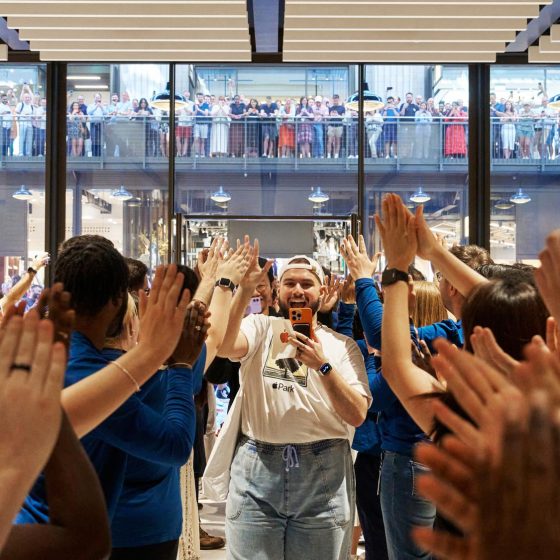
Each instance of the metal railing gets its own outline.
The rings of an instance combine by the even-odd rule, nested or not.
[[[280,117],[249,117],[236,120],[226,117],[179,117],[176,124],[176,155],[178,164],[187,161],[197,166],[204,160],[230,162],[241,159],[245,165],[272,159],[298,167],[314,160],[337,160],[349,167],[358,159],[358,118],[346,116],[340,118],[324,117],[320,121],[291,115]],[[365,158],[368,165],[389,164],[393,165],[410,164],[447,166],[467,163],[468,145],[468,117],[412,119],[397,117],[381,120],[379,116],[367,115],[365,122]],[[120,160],[147,165],[169,157],[169,122],[167,117],[146,116],[105,118],[76,115],[67,119],[67,145],[69,161],[93,160],[102,164]],[[559,127],[555,118],[525,119],[508,122],[498,117],[491,120],[492,163],[497,165],[520,164],[558,165],[560,150]],[[0,116],[0,163],[26,158],[35,159],[45,156],[46,124],[44,117]]]

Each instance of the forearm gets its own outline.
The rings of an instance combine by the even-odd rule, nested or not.
[[[62,392],[62,404],[73,428],[80,439],[106,419],[136,392],[136,386],[128,376],[115,365],[109,364],[101,370],[66,388]],[[140,387],[157,371],[162,363],[155,363],[151,353],[147,353],[140,344],[115,361],[125,367]]]
[[[328,375],[320,377],[337,414],[347,423],[354,427],[360,426],[365,420],[368,406],[366,397],[357,392],[356,390],[349,386],[347,382],[333,369]]]
[[[411,344],[408,311],[408,285],[403,282],[398,282],[384,288],[384,309],[382,333],[383,342],[382,373],[392,390],[416,423],[427,432],[431,429],[433,422],[433,416],[430,401],[423,399],[417,399],[420,395],[433,393],[441,390],[439,383],[430,375],[413,364],[411,354]]]
[[[438,247],[430,257],[430,259],[435,268],[440,271],[447,281],[451,284],[465,297],[479,284],[489,281],[457,258],[445,248],[438,245]]]
[[[372,279],[360,279],[356,281],[356,297],[359,315],[367,342],[372,347],[381,352],[381,342],[382,338],[381,334],[383,314],[383,306],[375,289]]]
[[[253,288],[248,289],[240,286],[233,298],[226,332],[222,343],[218,351],[219,357],[230,357],[230,354],[233,352],[240,330],[241,323],[243,319],[245,311],[254,292]]]
[[[30,470],[26,471],[22,468],[18,468],[7,465],[2,465],[0,472],[0,550],[3,550],[4,545],[9,538],[10,533],[13,521],[38,473]]]
[[[111,545],[108,518],[103,493],[96,473],[87,456],[67,420],[64,416],[58,440],[45,469],[46,489],[49,506],[50,523],[45,525],[40,524],[15,526],[8,540],[0,558],[9,560],[33,558],[65,560],[104,558],[109,554]]]
[[[200,301],[204,303],[207,307],[210,306],[212,298],[214,291],[215,283],[215,279],[212,275],[208,275],[203,278],[200,283],[192,299]]]
[[[3,309],[7,309],[9,306],[14,304],[22,298],[31,285],[35,275],[32,273],[26,272],[22,277],[10,290],[0,301]]]
[[[209,310],[210,312],[210,321],[211,325],[208,332],[208,336],[206,342],[207,352],[206,356],[205,371],[213,361],[217,354],[219,349],[223,342],[226,332],[229,320],[233,297],[232,291],[226,287],[218,286],[214,288],[214,292]]]

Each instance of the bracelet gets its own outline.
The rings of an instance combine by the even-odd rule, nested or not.
[[[140,392],[141,389],[138,383],[132,375],[126,368],[116,361],[109,362],[118,367],[131,381],[135,386],[136,390],[136,392]]]
[[[169,363],[167,367],[172,369],[174,368],[181,367],[189,369],[193,370],[191,369],[193,368],[192,364],[185,362],[176,362],[171,364],[170,365]]]

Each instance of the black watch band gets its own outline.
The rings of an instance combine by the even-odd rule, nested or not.
[[[225,287],[231,289],[232,292],[234,292],[237,286],[233,283],[231,279],[227,278],[221,278],[216,281],[215,286],[216,287],[220,286],[221,287]]]
[[[386,268],[382,274],[382,287],[386,287],[401,281],[408,283],[408,272],[403,271],[395,268],[388,269]]]
[[[33,267],[29,266],[31,267],[28,267],[27,272],[31,274],[31,273],[36,275],[37,273],[37,269],[36,271]]]

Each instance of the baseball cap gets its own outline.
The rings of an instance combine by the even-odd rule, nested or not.
[[[314,102],[322,102],[323,100],[321,96],[317,95],[314,100],[316,101]]]
[[[322,286],[324,283],[325,277],[321,265],[313,259],[305,255],[296,255],[288,260],[287,264],[283,266],[279,274],[280,281],[285,271],[292,269],[301,269],[310,270],[319,280]]]

